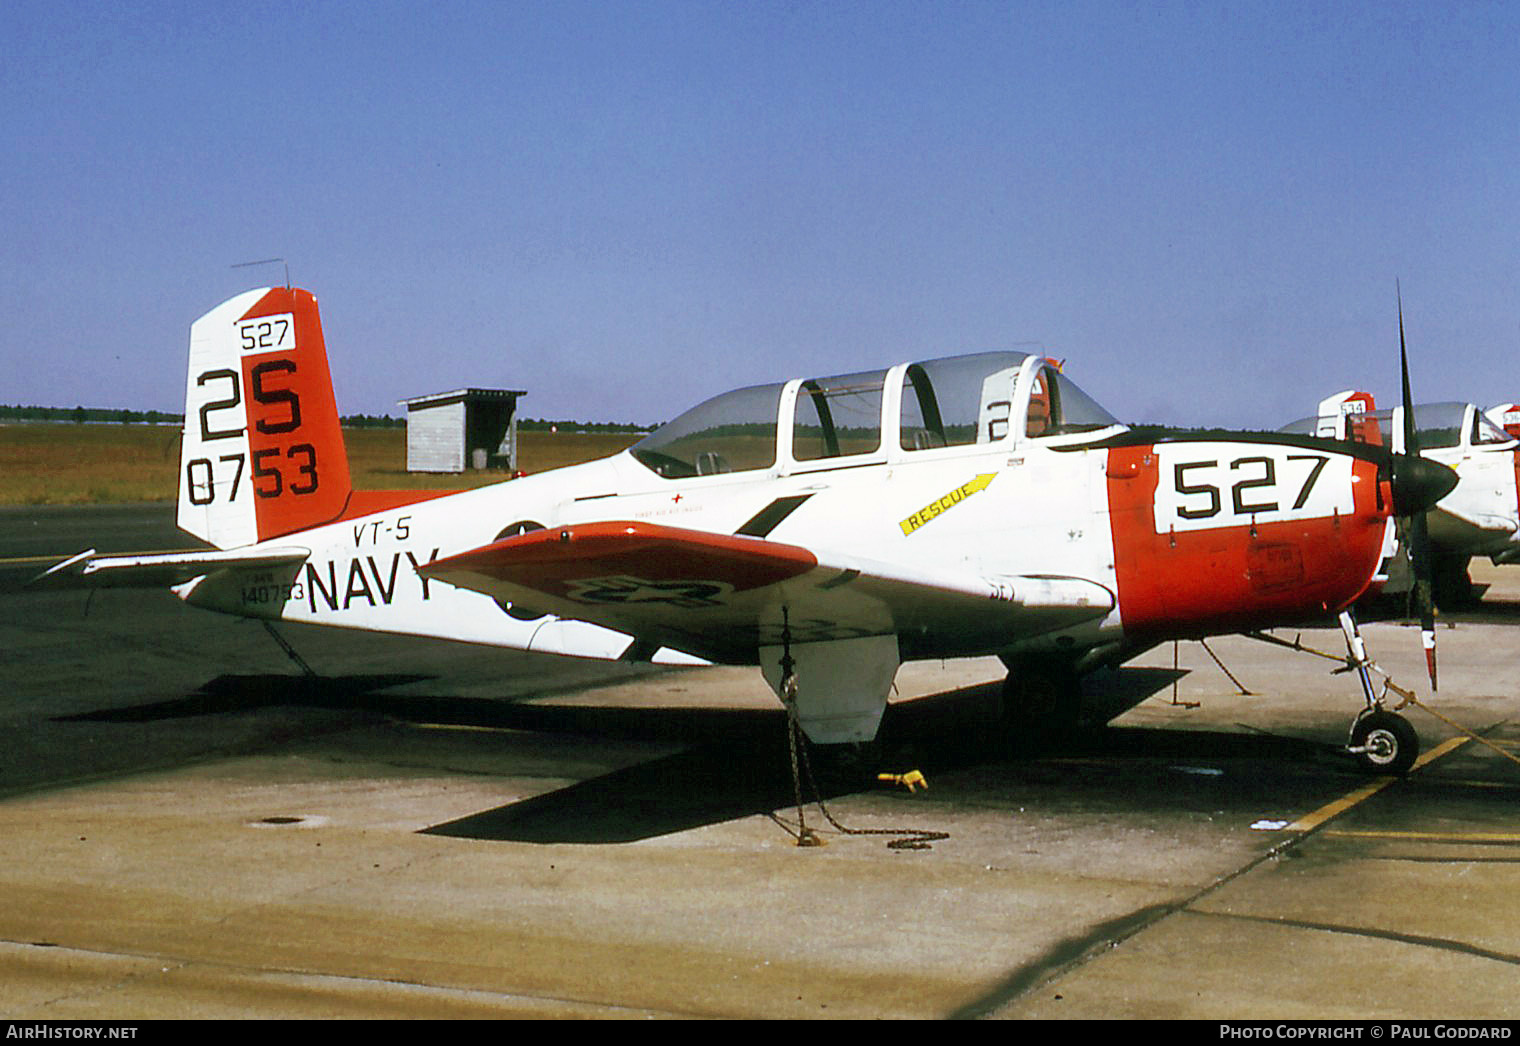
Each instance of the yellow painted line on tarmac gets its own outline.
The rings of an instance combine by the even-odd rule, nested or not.
[[[1287,825],[1283,831],[1307,832],[1348,811],[1395,782],[1398,778],[1389,776],[1382,778],[1350,793]],[[1465,737],[1451,738],[1420,756],[1412,769],[1417,770],[1467,743],[1469,739]]]
[[[1472,740],[1470,737],[1452,737],[1417,758],[1412,769],[1417,770],[1446,755]]]
[[[68,558],[66,554],[18,557],[0,558],[0,566],[37,564],[41,563],[58,562]]]
[[[457,732],[506,733],[522,732],[522,728],[500,727],[472,724],[462,724],[419,722],[406,724],[417,729]]]
[[[1284,830],[1294,832],[1308,832],[1358,805],[1392,783],[1395,778],[1389,777],[1377,781],[1328,804],[1286,826]]]
[[[1367,831],[1330,829],[1325,832],[1325,836],[1372,839],[1391,839],[1413,841],[1464,843],[1520,844],[1520,833],[1504,833],[1482,832],[1464,833],[1401,831]]]

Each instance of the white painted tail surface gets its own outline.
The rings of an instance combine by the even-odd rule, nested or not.
[[[315,297],[304,289],[264,288],[237,296],[203,315],[191,328],[177,517],[179,527],[219,548],[235,548],[333,521],[342,515],[351,493],[350,478]]]
[[[1376,406],[1372,394],[1348,389],[1323,400],[1319,403],[1316,435],[1329,438],[1376,445],[1382,445],[1383,439],[1377,419],[1372,416]]]

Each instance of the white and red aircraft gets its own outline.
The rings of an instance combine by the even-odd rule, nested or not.
[[[1506,403],[1493,406],[1484,413],[1488,420],[1516,439],[1520,439],[1520,404]]]
[[[875,735],[900,661],[996,653],[1009,667],[1012,706],[1074,711],[1080,674],[1123,661],[1161,641],[1317,620],[1351,605],[1377,576],[1393,515],[1432,504],[1452,483],[1448,470],[1378,448],[1305,437],[1231,433],[1147,436],[1119,424],[1045,358],[1000,351],[739,389],[702,403],[614,457],[448,496],[352,490],[315,297],[302,289],[266,288],[235,296],[192,325],[177,522],[216,550],[129,556],[81,553],[44,577],[104,585],[166,583],[188,604],[239,615],[435,637],[587,657],[756,664],[815,743],[866,741]],[[1373,768],[1403,770],[1414,760],[1415,733],[1368,689],[1349,747]]]
[[[1437,602],[1459,602],[1469,597],[1468,562],[1473,556],[1489,556],[1494,563],[1520,562],[1520,410],[1508,403],[1484,411],[1472,404],[1451,402],[1416,405],[1412,413],[1420,455],[1452,468],[1459,478],[1456,486],[1426,513]],[[1396,453],[1405,451],[1404,407],[1378,410],[1370,393],[1348,390],[1322,400],[1316,417],[1300,420],[1283,429],[1288,432],[1311,432],[1328,438],[1380,445],[1388,441]]]

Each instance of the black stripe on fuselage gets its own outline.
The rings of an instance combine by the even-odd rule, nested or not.
[[[809,493],[779,498],[773,501],[739,528],[735,533],[742,536],[765,537],[813,494]]]
[[[1289,446],[1316,451],[1348,455],[1380,465],[1388,465],[1392,453],[1389,447],[1303,434],[1261,431],[1210,429],[1179,429],[1162,426],[1139,426],[1095,442],[1050,447],[1057,451],[1104,449],[1165,443],[1228,442]]]

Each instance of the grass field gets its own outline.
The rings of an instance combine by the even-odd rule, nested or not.
[[[65,424],[0,424],[0,505],[113,503],[175,500],[178,480],[180,429],[176,426]],[[412,474],[405,470],[405,430],[399,429],[346,429],[345,434],[353,483],[356,489],[467,489],[506,479],[501,471],[469,472],[458,475]],[[519,432],[519,468],[534,473],[614,454],[640,438],[635,434]]]

